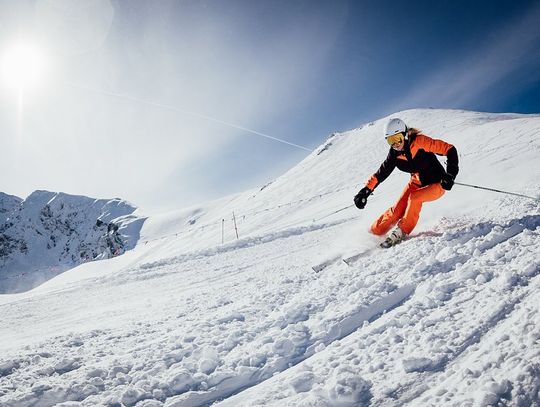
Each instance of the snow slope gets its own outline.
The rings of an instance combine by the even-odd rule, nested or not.
[[[539,251],[540,222],[539,201],[456,186],[439,201],[425,205],[419,224],[410,239],[389,250],[374,249],[379,240],[366,232],[371,221],[397,198],[408,176],[396,172],[377,189],[363,212],[349,207],[354,194],[385,157],[387,146],[381,136],[385,118],[352,131],[336,135],[294,168],[264,188],[178,212],[148,217],[135,250],[113,259],[83,264],[24,294],[0,295],[0,404],[8,406],[92,405],[157,406],[389,406],[400,405],[439,406],[538,405],[540,401],[540,260]],[[539,196],[540,115],[494,114],[445,110],[411,110],[396,114],[409,124],[457,145],[461,170],[458,181]],[[349,267],[338,260],[317,274],[311,267],[327,258],[359,252],[364,254]],[[231,219],[234,211],[239,240]]]

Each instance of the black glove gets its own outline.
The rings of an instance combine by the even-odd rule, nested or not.
[[[373,191],[366,187],[363,187],[354,198],[354,202],[357,208],[362,209],[365,207],[367,200],[368,197],[372,192]]]
[[[441,183],[442,188],[446,190],[451,190],[454,184],[454,176],[448,173],[445,173],[442,178]]]

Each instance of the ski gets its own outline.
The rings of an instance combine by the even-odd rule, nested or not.
[[[380,248],[386,249],[394,246],[403,241],[401,240],[394,242],[389,242],[388,237],[386,240],[374,247],[369,248],[348,256],[339,255],[337,256],[331,257],[318,264],[312,266],[313,271],[317,273],[323,270],[329,266],[336,263],[340,261],[344,262],[347,266],[351,266],[357,261],[361,258],[367,256],[376,250]]]
[[[325,260],[322,262],[313,266],[312,267],[313,271],[317,273],[321,271],[331,265],[338,262],[338,261],[342,259],[341,255],[337,256],[331,257],[329,259]]]
[[[345,264],[347,264],[347,266],[351,266],[361,258],[366,257],[373,253],[374,251],[378,249],[378,246],[374,247],[370,247],[348,257],[346,257],[342,259]]]
[[[342,261],[348,266],[352,266],[356,261],[362,257],[363,257],[370,253],[372,249],[368,249],[355,254],[348,257],[342,258]]]

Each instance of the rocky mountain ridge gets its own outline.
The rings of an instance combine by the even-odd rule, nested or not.
[[[144,218],[134,214],[137,208],[122,199],[95,199],[87,197],[47,191],[35,191],[25,199],[0,193],[0,293],[25,291],[45,281],[66,270],[85,262],[109,258],[119,255],[135,246]]]

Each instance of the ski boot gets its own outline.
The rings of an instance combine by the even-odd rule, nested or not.
[[[399,227],[396,227],[387,237],[380,245],[381,248],[388,248],[393,246],[401,242],[401,241],[405,239],[406,235]]]

